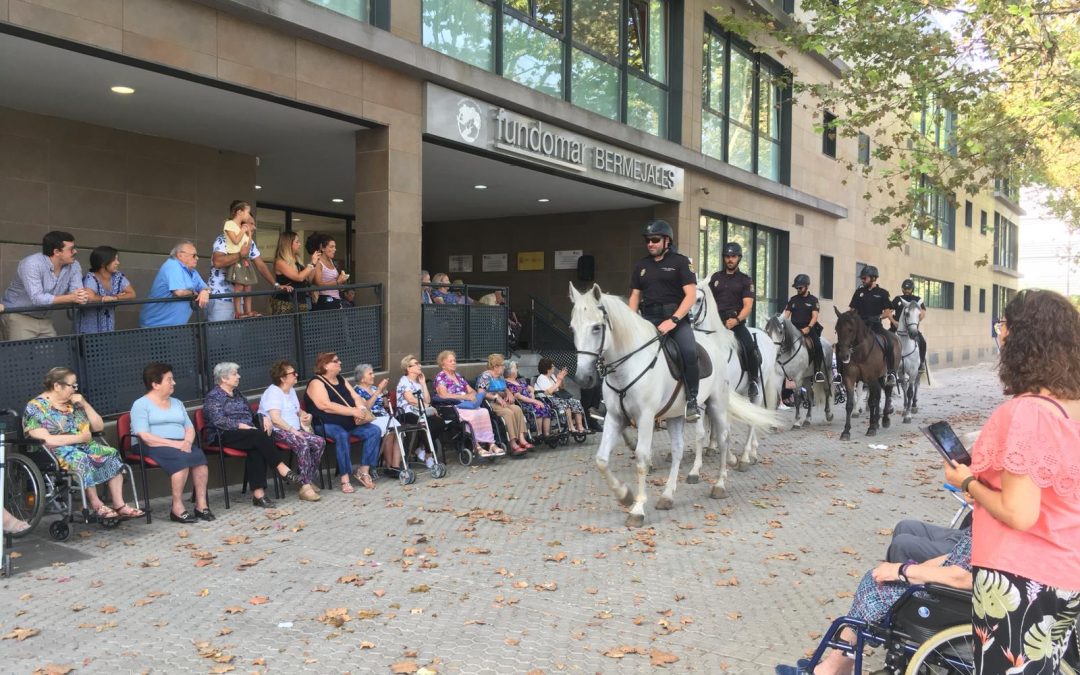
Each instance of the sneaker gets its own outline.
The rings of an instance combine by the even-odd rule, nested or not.
[[[700,419],[700,413],[696,398],[691,398],[687,400],[684,417],[685,421],[693,423]]]

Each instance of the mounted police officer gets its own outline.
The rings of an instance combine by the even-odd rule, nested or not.
[[[675,340],[682,358],[686,402],[685,421],[696,422],[700,416],[697,399],[699,384],[699,370],[693,326],[686,318],[696,299],[696,277],[689,259],[674,250],[672,226],[664,220],[651,220],[644,226],[643,234],[649,254],[635,264],[630,282],[631,290],[628,304],[631,310],[640,311],[642,316],[654,324],[662,334],[669,335]]]
[[[719,314],[728,329],[732,331],[742,347],[742,365],[748,377],[749,386],[748,391],[749,398],[754,399],[758,394],[757,381],[760,369],[761,357],[745,323],[753,308],[754,302],[754,286],[752,278],[738,269],[743,256],[740,244],[736,242],[729,242],[724,245],[723,252],[724,268],[711,276],[709,286],[714,296]]]
[[[883,318],[892,319],[893,310],[889,292],[876,284],[879,274],[877,268],[871,265],[865,265],[861,271],[860,276],[863,286],[855,290],[848,307],[855,311],[873,332],[887,338],[883,341],[888,373],[885,380],[894,385],[896,381],[895,370],[895,360],[892,348],[892,341],[887,337],[886,332],[881,322]]]
[[[816,369],[815,376],[815,382],[826,382],[824,371],[824,354],[820,339],[822,327],[819,321],[819,314],[820,310],[819,301],[815,296],[809,293],[810,277],[806,274],[797,274],[793,282],[793,287],[798,293],[790,298],[783,313],[802,334],[810,338],[813,348],[812,359]]]
[[[914,281],[909,278],[902,283],[902,294],[892,299],[892,304],[894,315],[891,322],[891,331],[896,332],[899,327],[899,318],[903,309],[902,300],[909,303],[916,302],[919,309],[919,319],[920,325],[926,314],[926,307],[919,296],[914,295]],[[920,372],[925,372],[926,343],[923,334],[919,332],[917,341],[920,358]]]

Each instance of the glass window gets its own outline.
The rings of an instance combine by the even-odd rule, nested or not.
[[[755,306],[749,320],[750,325],[763,325],[769,315],[780,312],[786,302],[785,285],[787,250],[787,236],[784,232],[727,217],[701,215],[699,225],[699,239],[700,277],[707,277],[723,268],[721,255],[723,243],[733,241],[743,246],[744,256],[739,268],[753,278],[755,287]]]
[[[648,83],[636,76],[628,75],[627,105],[627,124],[643,131],[656,135],[661,135],[666,128],[667,110],[667,91]]]
[[[824,111],[823,118],[822,152],[827,156],[835,158],[837,155],[837,131],[836,127],[837,117],[829,111]]]
[[[752,148],[753,136],[752,132],[739,126],[732,122],[728,128],[728,163],[732,165],[749,171],[753,171],[753,157]]]
[[[629,11],[627,18],[627,62],[630,67],[646,74],[651,78],[660,82],[666,82],[666,60],[667,30],[665,4],[659,0],[630,0],[628,7]]]
[[[703,111],[702,124],[702,153],[706,155],[718,158],[722,158],[724,154],[724,123],[723,118],[707,110]]]
[[[833,293],[834,257],[822,255],[820,258],[819,285],[819,291],[820,299],[833,299]]]
[[[572,103],[617,121],[620,117],[619,102],[619,72],[617,67],[576,48],[573,51],[572,74]]]
[[[723,115],[726,109],[724,93],[725,49],[725,42],[722,37],[710,31],[706,36],[703,82],[704,97],[707,108],[719,115]]]
[[[370,21],[370,0],[308,0],[308,1],[349,17],[366,22]]]
[[[612,59],[618,59],[620,55],[619,40],[619,28],[620,8],[618,3],[607,0],[572,0],[573,20],[573,40],[600,55]]]
[[[928,218],[930,222],[913,223],[911,231],[911,237],[945,248],[953,249],[955,245],[955,210],[949,201],[948,197],[942,189],[928,184],[924,176],[920,182],[925,193],[920,211],[924,218]],[[920,229],[919,224],[925,225]]]
[[[753,91],[754,69],[751,59],[738,50],[734,49],[731,52],[731,64],[729,105],[729,116],[731,121],[749,128],[753,127]]]
[[[871,141],[869,135],[860,132],[858,136],[858,163],[865,166],[869,166],[871,154]]]
[[[920,296],[927,308],[954,309],[954,286],[953,282],[942,281],[913,275],[911,277],[915,285],[914,294]]]
[[[560,40],[509,15],[505,15],[503,26],[503,72],[504,76],[526,86],[553,96],[562,97],[563,89],[562,80],[563,48]]]
[[[515,10],[525,16],[536,21],[540,25],[560,34],[563,32],[563,0],[504,0],[505,7]]]
[[[427,47],[489,71],[494,71],[493,26],[493,8],[478,0],[427,0],[423,2],[422,15],[423,45]]]

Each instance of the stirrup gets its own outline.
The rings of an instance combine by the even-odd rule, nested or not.
[[[827,381],[825,376],[823,372],[817,371],[814,377],[814,383],[826,383]]]
[[[757,382],[752,379],[748,384],[747,397],[752,400],[758,396],[760,392]]]
[[[690,398],[686,404],[684,418],[686,422],[690,422],[692,423],[698,421],[700,417],[700,413],[698,404],[695,398]]]
[[[894,385],[898,382],[896,374],[893,372],[888,372],[885,378],[885,383],[887,384]]]

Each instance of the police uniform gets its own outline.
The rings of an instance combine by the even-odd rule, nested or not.
[[[644,318],[657,326],[672,317],[685,297],[683,286],[696,283],[696,277],[689,259],[685,256],[669,249],[664,254],[659,261],[648,254],[635,264],[630,281],[630,287],[640,292],[639,310]],[[687,399],[696,399],[700,376],[693,327],[684,315],[669,334],[677,343],[683,362],[683,376]]]
[[[730,318],[736,318],[742,309],[744,298],[755,298],[753,281],[750,276],[737,269],[729,275],[725,268],[710,276],[709,287],[714,297],[720,317],[725,321]],[[743,320],[739,321],[732,331],[742,347],[744,370],[750,377],[752,383],[757,379],[760,365],[756,346]]]
[[[819,300],[812,294],[803,295],[797,294],[790,298],[785,308],[790,314],[790,320],[793,325],[800,330],[808,326],[813,317],[813,312],[820,312]],[[810,330],[807,335],[811,339],[813,347],[813,363],[819,371],[824,372],[824,355],[820,340],[822,325],[819,321]]]
[[[869,289],[864,286],[855,291],[849,304],[870,328],[873,332],[887,337],[887,333],[881,323],[881,317],[884,311],[893,308],[889,292],[879,286]],[[895,370],[892,348],[892,342],[887,338],[885,342],[885,350],[890,372]]]
[[[894,321],[890,330],[894,332],[898,330],[898,321],[903,308],[901,300],[908,302],[916,302],[920,310],[926,310],[925,304],[921,300],[920,296],[912,294],[896,296],[892,301],[892,307],[894,311]],[[927,348],[925,339],[922,333],[919,332],[917,341],[920,357],[920,367],[925,361],[925,357]]]

